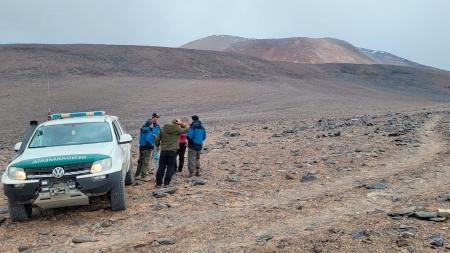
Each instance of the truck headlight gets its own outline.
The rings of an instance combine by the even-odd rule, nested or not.
[[[14,167],[9,167],[8,170],[8,176],[10,179],[19,180],[26,180],[26,174],[24,170],[25,169]]]
[[[112,165],[112,160],[111,158],[107,158],[107,159],[100,160],[93,163],[90,170],[91,173],[98,173],[107,170],[111,169]]]

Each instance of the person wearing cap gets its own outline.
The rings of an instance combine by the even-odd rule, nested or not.
[[[136,177],[140,175],[143,180],[147,175],[149,170],[149,166],[151,157],[155,144],[155,140],[156,136],[160,133],[160,127],[158,123],[159,117],[160,117],[157,113],[153,113],[151,119],[147,119],[144,125],[140,128],[139,147],[139,156],[137,168],[135,174]]]
[[[172,177],[175,171],[175,167],[176,161],[177,151],[179,147],[179,136],[187,131],[187,126],[182,123],[180,119],[174,119],[171,123],[165,124],[162,128],[160,134],[156,138],[156,146],[161,149],[158,169],[156,175],[156,186],[160,187],[164,184],[164,188],[170,185]]]
[[[192,122],[189,128],[187,133],[188,145],[188,168],[190,177],[194,176],[200,176],[201,170],[200,161],[200,157],[201,151],[203,147],[203,143],[207,136],[206,131],[197,115],[192,115]]]

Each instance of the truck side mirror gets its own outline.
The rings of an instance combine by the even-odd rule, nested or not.
[[[119,144],[124,144],[131,143],[132,141],[132,136],[128,134],[122,134],[119,141]]]
[[[22,142],[19,142],[15,144],[14,149],[17,153],[19,151],[22,144]]]

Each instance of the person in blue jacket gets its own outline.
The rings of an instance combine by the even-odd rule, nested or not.
[[[200,176],[201,172],[200,159],[201,150],[203,149],[203,143],[207,136],[206,131],[202,124],[197,115],[192,115],[192,122],[189,128],[187,133],[188,145],[188,169],[191,177],[195,175],[196,176]]]
[[[157,123],[160,117],[157,113],[153,113],[151,119],[146,120],[145,124],[140,128],[139,145],[139,156],[138,163],[136,171],[135,176],[141,176],[141,179],[144,179],[148,175],[150,161],[155,144],[155,138],[160,132],[160,125]]]

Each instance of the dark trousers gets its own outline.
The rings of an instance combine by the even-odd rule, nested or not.
[[[171,181],[173,175],[175,171],[175,167],[176,161],[177,152],[175,151],[161,151],[159,162],[159,164],[156,176],[156,184],[158,185],[162,185],[164,178],[164,185],[169,185]]]
[[[177,165],[174,167],[178,167],[178,171],[178,172],[182,172],[182,171],[184,164],[185,158],[185,154],[187,146],[187,144],[185,143],[180,143],[179,145],[179,149],[177,150],[178,160],[178,166]]]

